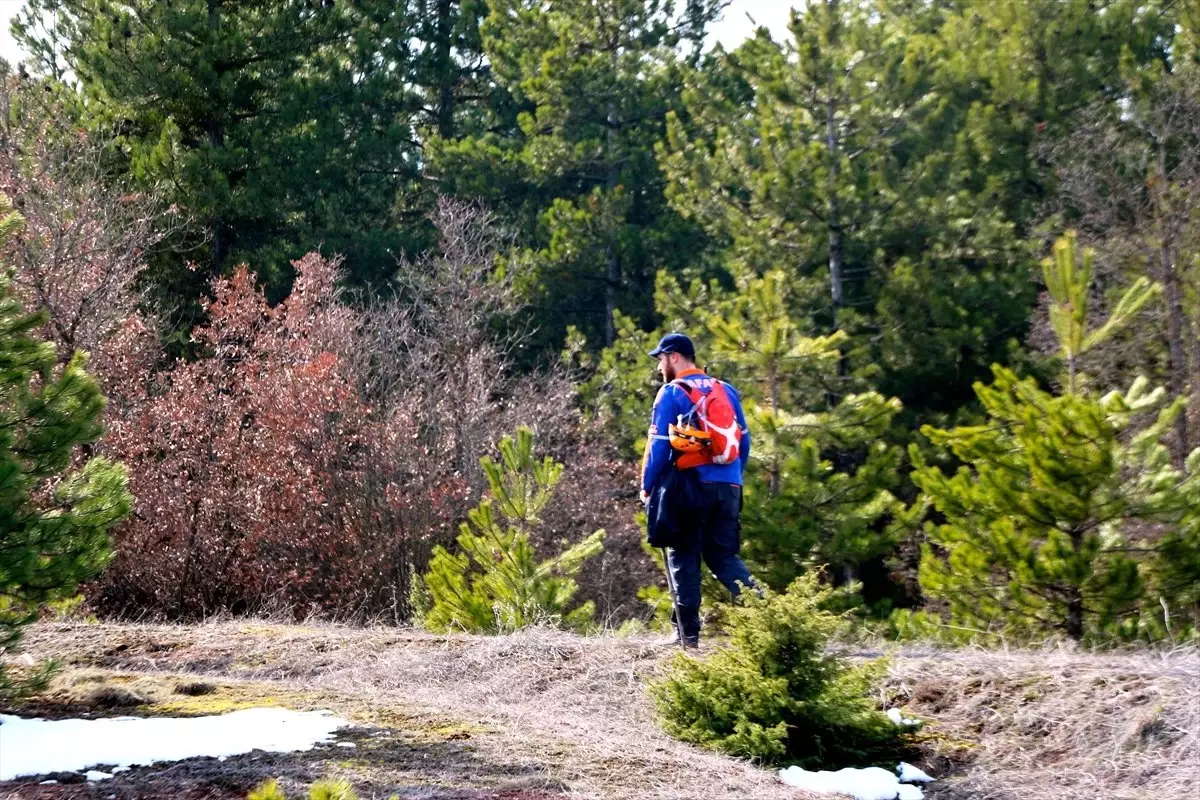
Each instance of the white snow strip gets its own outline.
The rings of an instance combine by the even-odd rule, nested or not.
[[[905,783],[928,783],[933,781],[934,779],[922,770],[912,765],[902,761],[897,767],[900,782]]]
[[[904,717],[899,708],[891,708],[886,712],[889,719],[897,726],[917,726],[921,724],[920,720],[908,718]]]
[[[37,785],[55,785],[59,782],[56,780],[46,780],[41,782]]]
[[[350,742],[335,742],[336,746],[341,748],[354,749],[356,748],[356,743]]]
[[[113,768],[112,768],[111,772],[115,775],[116,774],[128,771],[132,768],[128,766],[118,766]]]
[[[924,795],[915,787],[902,787],[896,775],[879,767],[860,769],[847,768],[834,772],[826,771],[810,772],[794,766],[779,771],[779,778],[790,786],[811,792],[848,795],[856,800],[897,800],[903,788],[916,789],[917,795],[906,794],[905,799],[920,800]]]
[[[90,782],[111,779],[113,775],[105,772],[94,770],[90,770],[85,773],[85,779]]]
[[[829,771],[810,772],[794,766],[779,771],[779,778],[788,785],[811,792],[848,795],[856,800],[923,800],[923,791],[916,786],[906,785],[902,782],[929,782],[934,779],[912,765],[902,762],[895,768],[898,775],[877,767],[861,769],[846,768],[835,772]]]
[[[251,708],[216,716],[188,718],[166,718],[74,719],[51,721],[0,715],[0,781],[62,771],[82,771],[98,765],[134,766],[205,756],[222,758],[258,750],[269,752],[309,751],[316,744],[332,741],[335,731],[350,724],[327,711],[299,712],[281,708]]]

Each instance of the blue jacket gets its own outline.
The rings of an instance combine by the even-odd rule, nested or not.
[[[680,387],[668,383],[661,388],[655,400],[643,464],[642,487],[643,491],[650,493],[667,468],[671,468],[674,452],[668,440],[669,425],[675,422],[678,416],[688,414],[693,406],[687,395]],[[738,424],[743,431],[739,459],[729,464],[704,464],[694,467],[702,483],[725,483],[742,485],[744,469],[750,455],[750,436],[738,393],[730,384],[725,383],[727,394],[735,412]],[[713,380],[700,369],[683,371],[677,378],[698,385]]]

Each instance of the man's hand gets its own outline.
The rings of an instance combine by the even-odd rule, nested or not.
[[[639,499],[644,507],[648,506],[650,496],[644,489],[639,492]]]

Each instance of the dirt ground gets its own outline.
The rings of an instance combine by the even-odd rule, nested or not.
[[[28,631],[23,650],[34,659],[56,658],[66,665],[51,690],[31,703],[1,711],[42,717],[212,714],[258,705],[331,710],[356,724],[337,737],[355,748],[328,746],[297,754],[250,754],[221,761],[205,758],[132,770],[90,785],[76,775],[53,775],[0,783],[0,798],[239,798],[270,777],[294,797],[320,778],[346,778],[362,798],[442,800],[551,800],[555,798],[749,798],[802,800],[808,796],[779,784],[772,771],[673,741],[658,730],[645,689],[673,653],[643,638],[587,637],[540,630],[504,637],[436,636],[408,630],[226,621],[194,626],[40,624]],[[1200,658],[1194,649],[1158,654],[1100,655],[1050,649],[1013,653],[917,650],[891,652],[891,673],[877,700],[926,720],[920,764],[941,779],[926,796],[936,800],[1001,799],[1183,798],[1190,779],[1200,786]]]

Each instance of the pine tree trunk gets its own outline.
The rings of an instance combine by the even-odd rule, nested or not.
[[[772,456],[770,471],[769,489],[771,497],[778,497],[781,491],[781,473],[782,467],[780,457],[780,449],[777,439]],[[769,371],[769,385],[772,414],[778,415],[780,410],[778,370],[778,364],[772,361]]]
[[[1084,613],[1082,589],[1078,586],[1068,586],[1066,590],[1066,604],[1067,608],[1066,629],[1067,635],[1073,640],[1078,641],[1083,638],[1084,628]],[[1070,534],[1072,546],[1076,559],[1080,558],[1083,550],[1083,532],[1073,531]]]
[[[1183,342],[1187,325],[1184,315],[1181,289],[1177,270],[1168,247],[1162,247],[1160,255],[1163,273],[1163,282],[1168,309],[1168,345],[1169,365],[1168,386],[1171,397],[1183,397],[1186,393],[1189,366]],[[1177,469],[1182,469],[1189,449],[1188,422],[1186,413],[1179,413],[1174,422],[1174,445],[1172,449],[1172,460]]]
[[[218,212],[211,221],[212,239],[210,258],[214,275],[220,275],[228,253],[230,243],[225,230],[225,221],[222,215]],[[224,126],[220,119],[209,119],[205,126],[210,146],[215,151],[222,151],[224,143]],[[208,26],[214,38],[219,35],[216,30],[220,27],[220,0],[208,0]]]
[[[620,284],[620,264],[614,240],[617,231],[609,230],[606,248],[605,309],[605,345],[611,347],[615,342],[616,335],[615,322],[615,315],[617,303],[617,291]],[[608,154],[610,161],[606,183],[609,201],[618,184],[619,172],[615,157],[613,139],[618,122],[615,109],[610,106],[608,114],[608,129],[606,134]]]
[[[1200,342],[1193,333],[1196,329],[1196,323],[1195,319],[1188,319],[1187,324],[1190,361],[1190,373],[1191,401],[1185,409],[1185,414],[1193,415],[1200,414]]]
[[[843,231],[838,193],[839,189],[840,163],[839,142],[836,129],[836,112],[835,99],[831,96],[826,100],[827,143],[829,162],[828,230],[829,234],[829,253],[828,258],[831,286],[832,310],[832,327],[836,330],[839,323],[840,311],[844,304],[844,285],[843,281],[844,259]]]
[[[1069,591],[1069,597],[1067,603],[1066,633],[1073,641],[1080,641],[1083,637],[1084,628],[1083,621],[1083,603],[1080,591],[1077,587],[1072,587]]]
[[[1169,210],[1164,207],[1163,193],[1167,190],[1166,154],[1161,141],[1158,148],[1158,171],[1157,180],[1158,190],[1155,194],[1155,206],[1159,238],[1158,247],[1160,280],[1164,288],[1168,314],[1168,389],[1172,397],[1182,397],[1186,394],[1189,365],[1185,352],[1184,338],[1188,327],[1184,314],[1182,294],[1174,249],[1174,234],[1170,229]],[[1173,462],[1177,469],[1183,469],[1188,451],[1187,413],[1181,413],[1176,417],[1174,425],[1175,446],[1171,448]]]
[[[844,259],[845,255],[844,230],[839,194],[840,188],[840,150],[841,144],[837,126],[837,86],[832,69],[828,77],[825,103],[827,156],[828,162],[827,208],[828,212],[827,224],[829,239],[829,251],[828,258],[832,306],[831,317],[831,328],[836,332],[840,323],[841,311],[844,306]],[[831,17],[830,48],[836,47],[839,24],[837,20],[838,0],[829,0],[829,9]],[[844,350],[838,360],[838,376],[845,379],[849,371]],[[830,401],[836,403],[840,396],[835,392]]]
[[[454,138],[454,112],[455,101],[454,94],[455,82],[453,73],[452,46],[453,21],[451,12],[453,0],[438,0],[436,8],[435,45],[435,70],[437,77],[439,92],[437,111],[437,126],[439,136],[446,141]]]
[[[605,345],[611,347],[615,342],[616,335],[615,322],[615,315],[617,303],[616,294],[620,279],[620,272],[619,263],[614,246],[610,243],[606,248],[607,263],[605,289]]]

